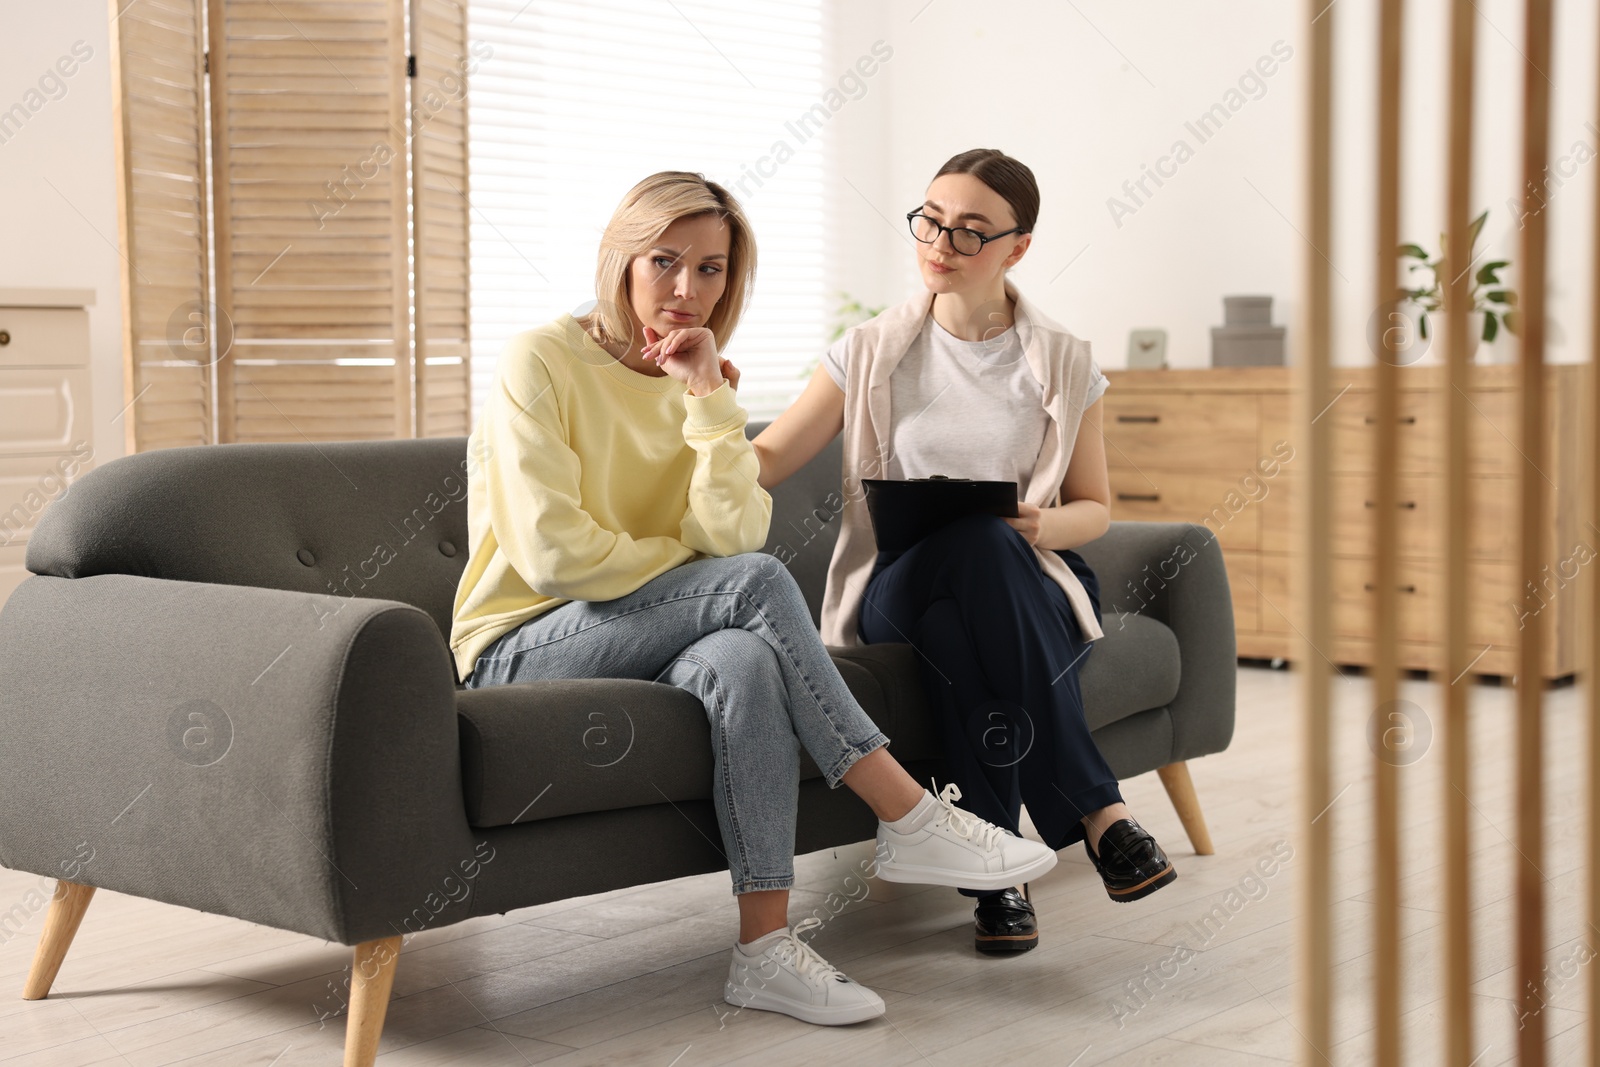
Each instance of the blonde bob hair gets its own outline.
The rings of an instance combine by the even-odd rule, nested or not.
[[[725,348],[740,321],[752,288],[756,265],[756,247],[752,230],[739,202],[723,187],[700,174],[682,171],[662,171],[641,180],[624,196],[602,235],[595,278],[596,307],[579,320],[599,344],[632,344],[634,328],[629,289],[630,267],[634,259],[650,250],[669,226],[683,218],[714,214],[731,228],[726,289],[704,324],[712,331],[719,351]]]

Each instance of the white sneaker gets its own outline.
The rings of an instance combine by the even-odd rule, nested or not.
[[[957,785],[949,782],[936,799],[939,805],[920,829],[904,835],[880,821],[877,834],[877,875],[886,881],[926,884],[981,890],[999,890],[1035,879],[1056,865],[1057,854],[1041,843],[1022,838],[953,805],[962,796]]]
[[[822,926],[822,919],[813,915],[768,944],[762,954],[751,958],[735,947],[724,994],[728,1004],[783,1013],[813,1024],[840,1025],[861,1022],[885,1014],[885,1004],[877,994],[847,978],[801,939]]]

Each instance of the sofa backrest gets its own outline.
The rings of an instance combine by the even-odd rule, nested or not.
[[[842,490],[842,436],[837,436],[806,465],[772,491],[773,509],[768,539],[763,550],[774,555],[794,576],[810,608],[813,621],[820,626],[820,614],[827,573],[839,532],[844,501]],[[747,432],[752,438],[768,425],[764,422],[747,426]]]
[[[113,572],[185,581],[255,586],[307,592],[307,612],[334,610],[333,595],[399,600],[421,607],[448,636],[456,584],[467,560],[467,437],[462,437],[314,443],[239,443],[164,449],[125,456],[88,472],[46,510],[27,543],[26,566],[30,572],[73,578]]]
[[[26,566],[30,572],[71,578],[112,573],[308,592],[308,612],[335,610],[331,595],[398,600],[424,609],[448,637],[457,583],[467,561],[467,437],[324,443],[234,444],[172,448],[122,457],[86,473],[46,510],[27,543]],[[841,442],[838,438],[773,493],[774,505],[767,550],[788,566],[801,586],[817,622],[828,565],[838,530]],[[767,423],[748,424],[751,438]]]

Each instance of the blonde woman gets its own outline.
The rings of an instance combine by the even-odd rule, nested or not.
[[[644,179],[625,196],[602,237],[593,314],[565,317],[512,338],[501,357],[497,380],[468,444],[480,460],[468,486],[470,556],[457,593],[450,641],[460,675],[470,688],[549,678],[628,677],[675,685],[702,700],[711,726],[715,807],[739,909],[740,929],[723,995],[729,1002],[825,1024],[855,1023],[884,1013],[882,998],[838,973],[800,937],[811,919],[790,930],[787,917],[802,746],[832,786],[850,786],[878,815],[879,873],[885,880],[1000,887],[1050,869],[1055,853],[976,819],[919,786],[884,749],[887,739],[854,700],[822,644],[796,581],[765,552],[771,505],[734,391],[738,371],[720,356],[744,309],[756,263],[754,236],[738,203],[724,188],[696,174],[666,171]]]
[[[824,595],[821,630],[828,645],[912,642],[944,737],[952,781],[978,816],[1016,833],[1023,803],[1046,844],[1057,850],[1082,840],[1112,900],[1134,901],[1173,881],[1177,873],[1153,838],[1133,819],[1085,721],[1077,673],[1101,632],[1097,580],[1075,548],[1102,535],[1109,526],[1109,490],[1098,399],[1106,386],[1086,343],[1043,315],[1005,277],[1029,250],[1040,197],[1031,169],[995,149],[976,149],[947,160],[907,218],[925,291],[850,331],[832,347],[801,397],[754,440],[764,487],[777,486],[843,430],[846,504]],[[970,516],[951,523],[904,552],[877,552],[858,480],[915,478],[937,475],[1018,483],[1017,517]],[[1036,917],[1024,884],[995,891],[968,884],[961,891],[975,897],[975,947],[984,952],[1016,952],[1038,944]]]

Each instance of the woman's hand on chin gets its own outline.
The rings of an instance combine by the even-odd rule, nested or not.
[[[713,332],[706,327],[692,327],[672,330],[663,336],[646,325],[644,332],[646,343],[640,352],[643,357],[652,360],[670,376],[682,381],[698,395],[705,395],[722,383],[726,369],[733,365],[719,358]],[[736,378],[729,386],[736,384]]]
[[[1019,532],[1030,545],[1037,545],[1041,530],[1041,508],[1025,501],[1019,501],[1017,505],[1018,515],[1014,517],[1003,517],[1003,520]]]

